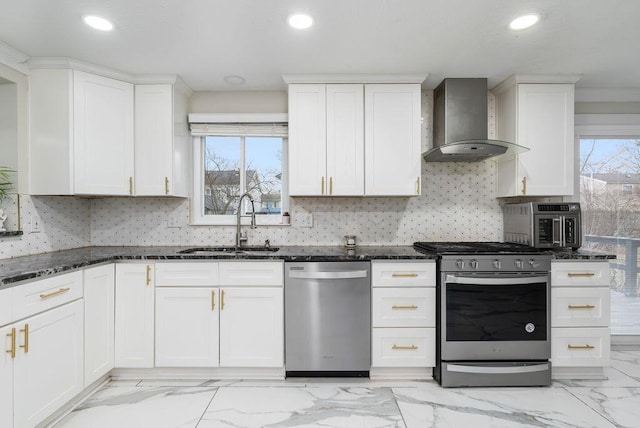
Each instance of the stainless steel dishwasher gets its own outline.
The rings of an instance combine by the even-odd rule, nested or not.
[[[371,364],[371,301],[370,262],[286,262],[285,267],[285,367],[287,376],[331,376],[368,377]]]

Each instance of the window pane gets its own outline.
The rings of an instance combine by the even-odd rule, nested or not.
[[[246,183],[246,189],[252,196],[255,202],[256,213],[277,215],[281,214],[282,183],[283,179],[282,172],[282,138],[270,137],[247,137],[245,141]]]
[[[204,165],[204,211],[204,215],[236,214],[241,183],[240,177],[241,165],[241,137],[206,137],[204,144]]]
[[[580,168],[581,205],[583,212],[583,225],[584,247],[617,254],[617,260],[612,264],[611,295],[611,326],[613,334],[640,335],[640,289],[638,285],[638,249],[640,245],[640,196],[638,184],[640,184],[640,139],[617,139],[592,138],[580,140]]]

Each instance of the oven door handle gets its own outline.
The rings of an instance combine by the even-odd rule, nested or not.
[[[549,370],[549,363],[542,363],[538,364],[519,366],[486,366],[474,365],[452,364],[447,364],[447,370],[453,372],[468,373],[491,374],[507,374],[540,372]]]
[[[467,284],[472,285],[513,285],[532,284],[547,281],[547,275],[543,275],[520,277],[512,277],[506,278],[467,276],[445,275],[445,283]]]

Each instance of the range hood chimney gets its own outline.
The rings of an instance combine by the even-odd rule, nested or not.
[[[434,91],[433,136],[433,149],[422,154],[426,162],[476,162],[500,155],[510,155],[527,151],[528,148],[504,141],[488,139],[487,91],[487,78],[449,78],[442,81]]]

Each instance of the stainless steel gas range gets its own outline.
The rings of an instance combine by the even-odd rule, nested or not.
[[[544,252],[520,244],[488,243],[416,242],[414,248],[438,254],[437,306],[436,313],[436,365],[433,377],[444,387],[467,386],[545,386],[551,383],[550,306],[550,276],[551,256]]]

